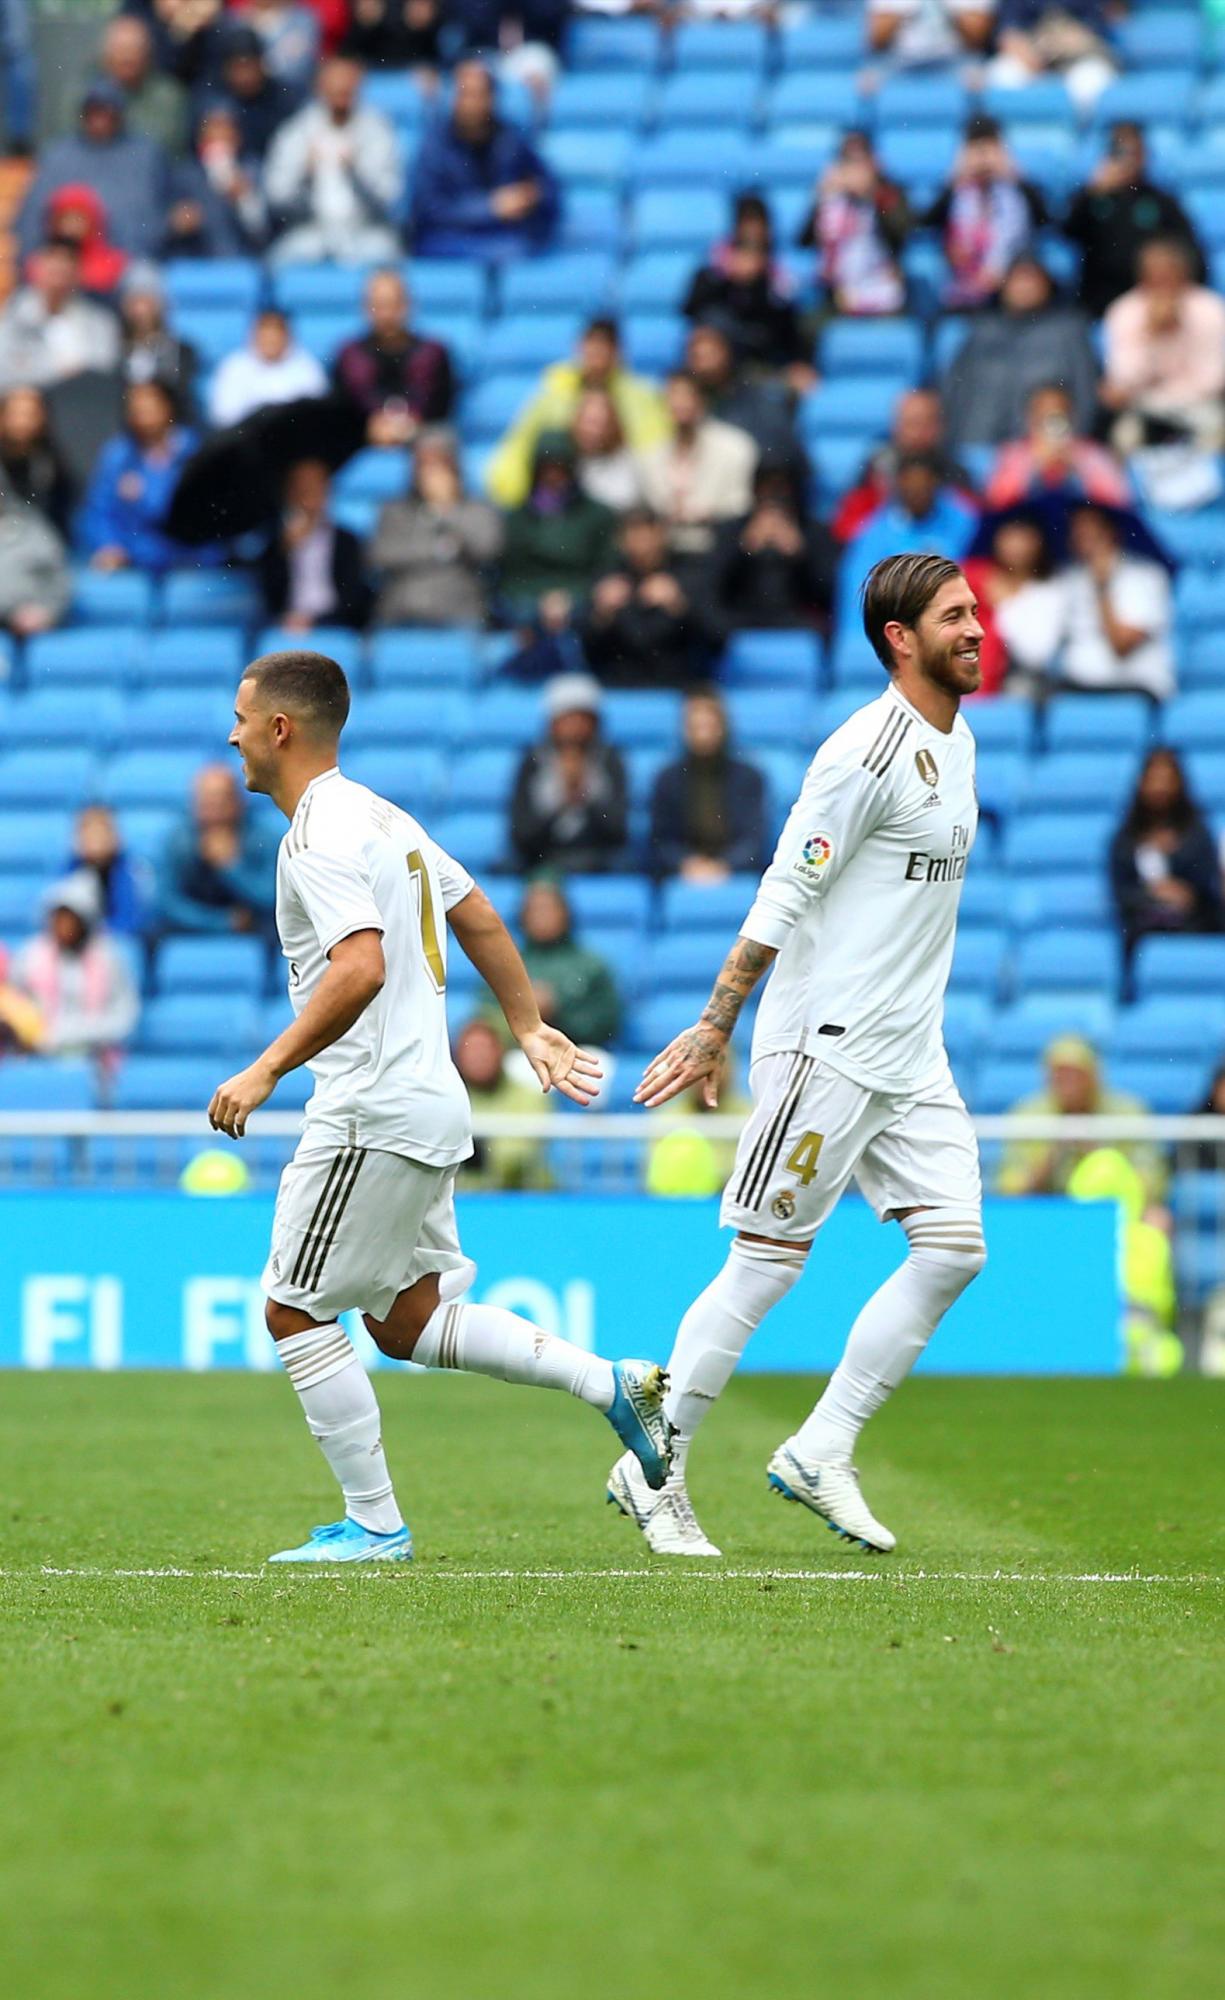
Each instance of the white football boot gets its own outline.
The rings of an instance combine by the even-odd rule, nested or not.
[[[887,1553],[896,1549],[896,1538],[890,1530],[874,1518],[861,1493],[858,1474],[852,1466],[826,1462],[811,1465],[800,1460],[795,1451],[793,1439],[778,1448],[769,1462],[767,1473],[770,1489],[787,1500],[801,1504],[823,1519],[839,1536],[872,1552]]]
[[[613,1467],[607,1482],[607,1503],[616,1505],[642,1532],[653,1553],[710,1558],[721,1558],[722,1551],[707,1538],[698,1522],[682,1479],[671,1478],[659,1493],[649,1489],[636,1456],[627,1452]]]

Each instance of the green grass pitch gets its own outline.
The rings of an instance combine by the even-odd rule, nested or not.
[[[765,1491],[765,1456],[810,1403],[812,1383],[744,1378],[714,1414],[694,1456],[693,1496],[728,1559],[721,1568],[657,1563],[601,1498],[611,1441],[589,1410],[476,1381],[398,1376],[380,1380],[391,1461],[418,1538],[413,1568],[337,1575],[259,1572],[261,1556],[334,1513],[328,1479],[285,1382],[277,1377],[9,1376],[0,1381],[1,1830],[4,1990],[16,2000],[637,2000],[834,1995],[850,2000],[1196,2000],[1218,1989],[1225,1948],[1222,1854],[1222,1388],[1209,1382],[912,1382],[873,1425],[861,1455],[869,1497],[902,1541],[897,1557],[873,1563]],[[167,1565],[189,1575],[123,1576]]]

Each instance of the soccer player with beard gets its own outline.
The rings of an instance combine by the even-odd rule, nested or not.
[[[721,1221],[736,1231],[726,1263],[681,1321],[671,1360],[666,1413],[676,1428],[672,1470],[661,1492],[651,1492],[628,1453],[612,1469],[608,1492],[659,1553],[718,1556],[695,1518],[685,1485],[687,1451],[698,1425],[729,1379],[754,1328],[799,1279],[814,1236],[853,1177],[882,1220],[897,1220],[908,1238],[908,1256],[859,1312],[840,1363],[815,1409],[768,1462],[769,1487],[822,1517],[845,1538],[876,1551],[892,1551],[896,1537],[873,1516],[861,1493],[852,1457],[861,1427],[908,1374],[942,1317],[985,1263],[978,1147],[943,1044],[942,1017],[962,880],[978,822],[974,741],[959,704],[979,687],[982,632],[971,588],[955,563],[934,555],[908,553],[879,562],[863,585],[863,626],[889,677],[887,689],[832,734],[815,756],[751,908],[700,1019],[648,1065],[636,1098],[654,1108],[699,1083],[713,1109],[727,1047],[745,998],[772,967],[754,1029],[750,1078],[754,1104],[723,1199]]]

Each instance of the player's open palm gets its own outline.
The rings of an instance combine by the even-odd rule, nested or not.
[[[544,1024],[521,1038],[520,1045],[531,1064],[544,1094],[555,1088],[581,1106],[588,1106],[596,1094],[603,1074],[600,1064],[594,1056],[578,1047],[558,1029]]]
[[[252,1111],[267,1100],[275,1086],[276,1078],[262,1063],[256,1063],[219,1085],[209,1105],[208,1115],[211,1126],[233,1138],[243,1138],[247,1119]]]
[[[711,1110],[716,1109],[725,1063],[726,1039],[718,1029],[701,1021],[677,1037],[649,1064],[635,1093],[635,1101],[654,1109],[698,1084],[702,1084],[704,1101]]]

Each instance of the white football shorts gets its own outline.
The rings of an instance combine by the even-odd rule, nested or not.
[[[457,1298],[472,1283],[477,1269],[461,1252],[454,1209],[455,1168],[432,1166],[391,1153],[322,1141],[306,1133],[282,1174],[276,1203],[270,1254],[262,1276],[263,1290],[275,1301],[298,1309],[325,1324],[346,1310],[358,1309],[382,1321],[399,1293],[430,1272],[443,1274],[443,1299]]]
[[[749,1072],[754,1108],[742,1135],[721,1206],[721,1223],[746,1233],[795,1242],[810,1242],[853,1177],[881,1220],[912,1207],[977,1208],[982,1200],[977,1142],[968,1113],[952,1079],[918,1097],[893,1096],[868,1090],[807,1053],[775,1053],[760,1058]]]

